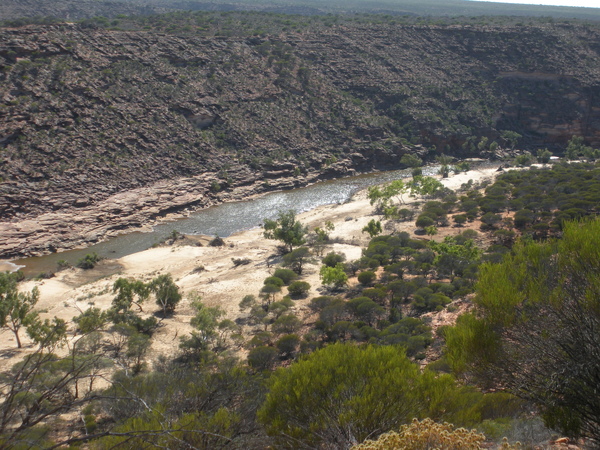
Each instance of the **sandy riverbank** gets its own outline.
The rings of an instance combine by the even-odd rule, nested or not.
[[[153,341],[153,354],[170,352],[178,343],[178,338],[191,330],[189,323],[193,313],[190,303],[191,294],[196,292],[208,306],[218,305],[225,310],[228,318],[234,319],[240,316],[238,305],[241,299],[248,294],[257,295],[265,278],[271,275],[279,259],[276,255],[277,242],[264,239],[260,228],[234,234],[225,239],[226,247],[175,246],[154,248],[115,260],[102,262],[97,268],[84,272],[78,269],[61,272],[51,279],[24,283],[23,289],[29,290],[36,286],[40,289],[39,309],[44,311],[44,316],[55,316],[69,320],[92,305],[105,309],[109,307],[113,297],[110,289],[117,277],[129,277],[148,281],[160,274],[170,273],[184,294],[184,298],[173,317],[164,320]],[[322,225],[330,220],[336,228],[330,235],[336,242],[327,251],[345,252],[348,260],[359,259],[363,247],[368,243],[368,236],[360,231],[374,217],[373,210],[364,191],[354,196],[351,201],[340,205],[326,205],[299,215],[299,219],[311,228]],[[497,168],[485,168],[462,173],[442,180],[445,186],[455,190],[470,180],[477,182],[494,177]],[[317,290],[320,286],[318,274],[319,263],[307,267],[302,279],[311,284],[311,290],[307,298],[296,302],[296,309],[301,313],[310,298],[320,294]],[[0,334],[0,353],[6,353],[16,346],[13,334],[4,329]],[[414,222],[395,224],[396,230],[414,233]],[[234,267],[231,258],[250,258],[251,264]],[[151,313],[158,309],[154,303],[146,303],[144,311]],[[32,345],[26,344],[24,351],[31,351]],[[437,238],[441,240],[446,233],[442,232]],[[201,271],[194,271],[201,266],[205,268]],[[407,199],[411,203],[419,199]],[[27,337],[22,340],[28,342]]]

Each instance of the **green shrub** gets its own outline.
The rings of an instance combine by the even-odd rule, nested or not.
[[[411,362],[400,348],[392,346],[358,346],[351,344],[334,344],[316,351],[287,368],[275,372],[269,380],[269,390],[264,403],[258,412],[258,419],[266,428],[267,433],[281,439],[279,448],[287,447],[296,448],[301,447],[320,448],[325,444],[340,448],[347,448],[386,429],[396,429],[418,416],[428,416],[440,420],[455,420],[462,414],[460,422],[464,423],[464,398],[473,398],[475,403],[482,395],[456,384],[451,375],[420,371],[417,365]]]
[[[415,223],[415,225],[419,228],[423,228],[423,229],[429,226],[431,226],[435,224],[435,222],[430,216],[425,214],[420,214],[422,215],[419,215]]]
[[[272,285],[276,286],[280,288],[284,286],[284,282],[281,278],[274,276],[269,276],[271,277],[267,277],[264,281],[264,285]]]
[[[59,271],[71,268],[73,265],[69,262],[63,259],[62,259],[57,262],[57,271]]]
[[[346,256],[342,253],[330,252],[323,258],[322,263],[327,266],[330,267],[335,267],[338,263],[342,263],[346,260]]]
[[[306,295],[310,289],[310,285],[308,282],[302,281],[293,281],[288,287],[288,291],[290,295],[296,297],[300,297]]]
[[[375,280],[377,276],[376,275],[373,271],[364,271],[360,273],[359,274],[357,278],[360,283],[365,286],[371,285],[374,280]]]
[[[278,359],[278,351],[276,348],[267,346],[260,346],[251,350],[248,355],[248,364],[254,369],[260,371],[271,370],[276,363]]]
[[[284,283],[284,285],[288,285],[293,281],[298,278],[298,276],[293,270],[281,268],[279,268],[274,271],[273,276],[278,278],[282,280]]]
[[[82,258],[77,261],[76,266],[77,267],[82,269],[87,270],[94,268],[99,261],[101,260],[99,256],[95,253],[90,253],[92,254],[87,254]]]
[[[290,357],[296,352],[298,348],[300,343],[300,339],[298,335],[294,334],[289,334],[282,337],[276,342],[276,346],[279,352],[282,357]]]

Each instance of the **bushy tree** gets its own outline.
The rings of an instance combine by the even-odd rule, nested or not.
[[[265,301],[268,307],[272,301],[273,303],[277,294],[281,292],[281,285],[268,283],[263,285],[260,292],[261,296]]]
[[[300,247],[295,249],[284,255],[283,260],[283,265],[292,269],[296,274],[301,275],[303,271],[305,264],[309,263],[313,261],[310,251],[307,247]]]
[[[118,278],[113,285],[113,291],[116,295],[112,302],[112,309],[114,314],[122,314],[128,311],[134,303],[142,312],[142,304],[148,297],[150,293],[149,286],[142,282],[142,281],[123,278]]]
[[[291,210],[286,212],[280,211],[276,220],[266,219],[265,220],[263,225],[265,238],[279,240],[284,244],[288,252],[291,252],[294,248],[302,245],[306,243],[305,237],[308,231],[308,227],[303,225],[297,220],[295,211]]]
[[[456,326],[447,330],[446,334],[448,358],[455,370],[473,374],[486,383],[494,381],[521,397],[536,403],[542,411],[547,424],[573,436],[584,436],[600,443],[600,408],[597,394],[600,360],[596,356],[600,351],[600,336],[597,331],[600,326],[600,286],[598,275],[600,268],[600,220],[584,223],[569,223],[565,225],[563,239],[544,243],[526,242],[517,243],[500,264],[484,264],[480,270],[480,277],[477,287],[476,312],[460,316]]]
[[[249,366],[256,370],[261,371],[269,370],[273,368],[277,361],[278,357],[278,351],[276,348],[268,346],[260,346],[251,350],[248,355],[248,362]]]
[[[377,278],[376,274],[372,271],[364,271],[360,273],[359,274],[357,278],[360,283],[366,286],[370,285]]]
[[[436,420],[453,419],[460,409],[464,413],[469,409],[464,402],[469,396],[465,394],[465,388],[458,388],[450,375],[436,375],[428,371],[421,373],[417,365],[408,359],[401,348],[390,346],[358,346],[350,344],[334,344],[318,350],[287,368],[278,370],[270,379],[269,392],[264,403],[258,412],[258,419],[266,428],[268,433],[281,439],[282,443],[296,448],[303,447],[320,448],[323,444],[333,448],[346,448],[369,437],[375,436],[409,422],[415,417],[429,416]]]
[[[152,280],[148,286],[151,292],[153,292],[156,298],[156,304],[162,308],[163,314],[165,317],[168,313],[172,313],[175,309],[177,305],[181,300],[182,296],[177,285],[173,281],[171,274],[163,274]]]
[[[410,168],[414,168],[419,167],[421,166],[423,162],[422,159],[415,155],[406,153],[402,156],[400,160],[400,163]]]
[[[17,283],[18,275],[5,272],[0,272],[0,327],[6,327],[14,334],[18,349],[22,347],[19,332],[22,327],[30,326],[35,324],[37,317],[37,313],[33,310],[39,299],[39,290],[35,286],[31,292],[26,293],[18,291]]]
[[[306,295],[310,289],[310,285],[308,282],[302,281],[294,281],[289,285],[288,290],[289,294],[294,297],[300,297]]]
[[[518,133],[514,131],[508,130],[504,130],[501,134],[502,139],[504,139],[506,143],[508,143],[512,150],[513,149],[514,149],[519,139],[523,136]]]
[[[434,196],[440,192],[443,191],[444,187],[442,183],[436,179],[432,177],[424,176],[415,176],[412,180],[407,183],[407,187],[408,187],[412,196],[417,195],[430,196]]]
[[[574,136],[569,140],[565,154],[568,160],[574,160],[578,158],[584,151],[585,146],[584,144],[584,140],[582,136]]]
[[[86,270],[93,269],[100,260],[100,257],[95,253],[90,253],[92,254],[87,254],[82,258],[77,261],[76,266],[77,267]]]
[[[435,222],[429,215],[428,215],[423,214],[419,215],[415,223],[415,225],[419,228],[425,229],[430,226],[434,226]]]
[[[240,301],[239,306],[240,311],[244,311],[251,308],[257,304],[256,299],[254,295],[250,294],[244,296],[242,300]]]
[[[339,263],[343,263],[346,259],[345,253],[330,252],[323,258],[322,263],[327,266],[330,267],[334,267]]]
[[[551,153],[547,148],[545,149],[539,149],[537,152],[536,156],[539,163],[545,164],[549,162],[552,155],[552,151]]]
[[[106,311],[102,311],[100,308],[92,307],[81,313],[80,315],[73,318],[73,322],[76,323],[80,332],[85,334],[93,332],[103,328],[106,324],[108,320],[108,315]]]
[[[369,222],[362,230],[363,233],[368,233],[371,238],[372,238],[381,233],[382,231],[382,226],[380,221],[379,220],[371,219]]]
[[[284,358],[288,358],[292,356],[297,350],[299,346],[300,342],[300,337],[295,334],[288,334],[283,336],[276,342],[276,346],[280,353]]]
[[[282,280],[283,281],[285,285],[289,285],[290,283],[298,278],[298,276],[294,271],[290,269],[279,268],[274,271],[273,276],[278,278]]]
[[[225,313],[220,307],[208,307],[201,301],[199,297],[194,296],[192,302],[192,306],[195,311],[195,315],[190,322],[194,329],[189,336],[185,336],[180,339],[180,348],[183,350],[185,359],[192,360],[201,359],[207,351],[212,350],[217,343],[219,320]]]
[[[338,263],[335,267],[330,267],[323,265],[320,270],[320,276],[321,280],[324,285],[330,285],[336,288],[340,288],[346,285],[349,277],[345,273],[343,265]]]

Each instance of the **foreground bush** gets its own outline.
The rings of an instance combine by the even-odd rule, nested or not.
[[[394,346],[358,346],[350,344],[333,344],[311,354],[287,368],[276,371],[271,378],[268,395],[257,415],[259,421],[265,426],[267,433],[278,438],[280,447],[347,448],[371,436],[375,436],[410,422],[415,417],[430,417],[438,421],[446,420],[467,425],[480,422],[482,394],[468,388],[458,386],[450,375],[438,375],[426,370],[422,371],[407,358],[402,347]]]
[[[446,330],[446,356],[454,371],[476,377],[482,385],[495,384],[538,406],[546,425],[571,437],[584,437],[600,443],[600,409],[598,405],[598,384],[600,341],[600,285],[598,277],[600,270],[600,219],[588,221],[564,223],[562,240],[537,243],[527,240],[517,243],[500,264],[486,264],[481,267],[475,300],[475,311],[461,316],[455,326]]]
[[[443,450],[479,450],[486,437],[475,430],[468,430],[464,428],[454,429],[453,424],[443,423],[444,424],[436,423],[430,419],[425,419],[421,422],[414,418],[410,425],[403,425],[398,432],[391,431],[382,435],[376,440],[368,440],[361,444],[353,446],[351,450],[389,450],[393,449],[416,450],[426,450],[430,449]]]

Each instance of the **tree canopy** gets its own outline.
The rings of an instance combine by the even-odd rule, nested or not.
[[[26,327],[35,323],[37,318],[37,313],[32,310],[39,299],[39,292],[36,286],[30,293],[18,292],[17,285],[17,275],[6,272],[0,273],[0,327],[5,327],[12,331],[15,337],[19,349],[22,345],[19,334],[19,330],[24,326]]]
[[[419,375],[417,366],[409,361],[400,349],[392,347],[363,347],[335,344],[318,351],[287,369],[277,371],[272,378],[269,393],[259,413],[259,420],[264,423],[270,433],[282,436],[284,441],[293,442],[296,438],[316,447],[321,441],[340,448],[346,448],[354,442],[360,442],[373,433],[379,434],[409,420],[418,413],[418,402],[414,388]],[[384,404],[389,407],[380,408]]]
[[[276,220],[266,219],[265,220],[263,225],[265,238],[279,240],[285,245],[288,252],[291,252],[294,248],[302,245],[306,243],[305,237],[308,231],[308,227],[302,224],[300,221],[296,220],[296,213],[292,210],[287,211],[280,211]]]
[[[565,225],[562,240],[539,243],[528,241],[518,243],[500,264],[485,264],[481,267],[474,312],[460,317],[456,326],[446,331],[448,359],[456,371],[476,376],[482,382],[495,382],[521,397],[536,403],[542,412],[547,424],[573,436],[581,436],[600,441],[600,409],[597,392],[600,369],[600,336],[597,331],[600,325],[600,219],[587,222],[572,222]]]

